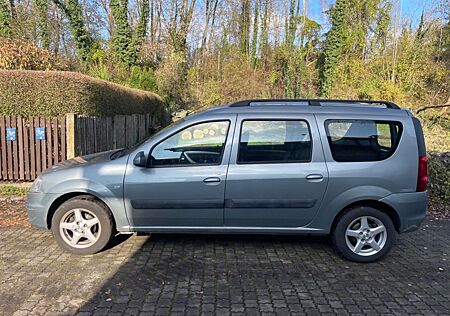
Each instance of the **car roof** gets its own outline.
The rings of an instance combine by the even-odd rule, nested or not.
[[[263,114],[274,113],[298,113],[321,114],[354,114],[369,115],[392,116],[411,116],[411,113],[407,110],[402,109],[393,103],[385,101],[352,100],[306,99],[299,100],[285,99],[287,100],[279,99],[275,100],[266,99],[262,100],[246,100],[231,104],[218,106],[197,113],[195,116],[207,116],[215,114],[250,114],[259,113]]]

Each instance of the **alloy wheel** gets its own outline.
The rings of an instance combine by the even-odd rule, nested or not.
[[[354,253],[361,256],[370,256],[376,254],[383,248],[386,243],[387,237],[387,230],[383,223],[377,218],[370,216],[361,216],[352,221],[348,226],[345,233],[345,237],[348,248]]]
[[[77,208],[69,211],[61,218],[59,226],[60,234],[63,240],[72,247],[77,248],[86,248],[92,246],[99,239],[101,232],[101,225],[97,216],[92,212],[86,209],[81,208]]]

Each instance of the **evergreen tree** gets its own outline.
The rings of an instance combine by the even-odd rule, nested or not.
[[[130,27],[128,21],[128,16],[127,12],[128,8],[128,0],[111,0],[110,2],[111,12],[114,19],[115,24],[114,31],[112,38],[113,43],[116,54],[119,60],[124,63],[129,64],[129,56],[128,51],[130,44],[131,36],[131,32]]]
[[[80,3],[76,0],[52,0],[64,13],[68,20],[71,31],[76,44],[77,50],[79,57],[83,63],[87,62],[91,56],[92,44],[92,40],[89,34],[83,18],[82,9]]]
[[[136,64],[138,60],[138,55],[140,48],[146,37],[147,26],[149,17],[149,4],[148,0],[143,0],[140,2],[141,10],[137,27],[134,33],[130,25],[128,19],[128,0],[111,0],[110,3],[112,15],[114,19],[115,25],[113,36],[113,43],[116,54],[120,62],[128,66],[131,66]]]
[[[332,10],[331,15],[331,21],[332,25],[330,30],[327,35],[325,43],[325,49],[323,53],[319,76],[320,76],[320,97],[328,97],[333,81],[336,67],[339,61],[341,53],[341,49],[343,44],[343,39],[344,17],[347,6],[347,0],[337,0],[335,6]]]
[[[42,47],[48,49],[49,47],[49,43],[48,22],[48,18],[47,14],[48,10],[48,4],[47,0],[35,0],[35,5],[37,12],[37,18],[38,32],[39,38],[41,42]]]
[[[11,12],[8,4],[6,0],[0,0],[0,38],[3,37],[11,37],[12,33],[11,28]]]
[[[297,23],[295,13],[295,7],[296,1],[294,0],[290,0],[289,13],[289,18],[287,22],[286,33],[286,42],[289,49],[292,49],[294,44]]]

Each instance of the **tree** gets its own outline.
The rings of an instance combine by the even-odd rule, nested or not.
[[[120,61],[127,64],[129,63],[128,56],[128,51],[130,43],[131,37],[131,32],[128,21],[128,0],[111,0],[110,2],[111,12],[114,19],[115,26],[113,32],[112,41],[114,46],[115,52],[119,60]]]
[[[287,20],[286,31],[286,42],[289,49],[292,49],[294,44],[297,24],[297,19],[295,14],[295,10],[296,0],[290,0],[289,11],[289,19]]]
[[[137,25],[135,30],[132,29],[128,20],[128,0],[111,0],[110,3],[112,15],[114,19],[115,27],[113,33],[112,39],[116,55],[120,62],[128,66],[136,65],[137,64],[139,52],[142,44],[145,40],[147,32],[147,26],[149,18],[149,4],[148,0],[142,0],[139,2],[140,12]]]
[[[209,39],[211,39],[211,35],[214,31],[215,20],[216,18],[216,13],[218,5],[219,0],[206,0],[205,5],[205,27],[203,31],[201,42],[200,51],[200,57],[202,57],[205,50],[208,50],[207,43],[208,34],[209,35]],[[210,33],[211,30],[211,34],[208,33]]]
[[[147,28],[149,17],[149,4],[148,0],[142,0],[140,3],[140,13],[138,23],[135,31],[132,38],[131,45],[129,52],[129,61],[131,65],[137,64],[138,56],[141,47],[146,38],[147,32]]]
[[[344,18],[347,6],[347,0],[337,0],[335,6],[331,11],[331,28],[327,35],[325,43],[325,48],[322,59],[323,59],[319,74],[320,84],[320,97],[328,97],[333,81],[336,67],[339,61],[341,50],[343,43]]]
[[[255,67],[256,67],[256,60],[257,62],[256,55],[257,46],[258,36],[258,17],[259,13],[258,6],[258,0],[255,1],[254,14],[253,32],[252,41],[251,56],[252,66]]]
[[[48,28],[48,4],[47,0],[35,0],[35,5],[37,12],[37,19],[38,33],[41,44],[43,48],[48,49],[49,47],[50,42]]]
[[[52,0],[63,12],[68,20],[72,35],[76,44],[78,55],[82,63],[84,64],[88,61],[91,56],[92,51],[92,46],[93,42],[90,36],[87,28],[84,21],[81,6],[78,0]]]
[[[188,53],[187,38],[189,30],[192,20],[194,12],[195,0],[181,0],[181,4],[179,0],[172,0],[171,7],[173,8],[171,14],[171,18],[169,18],[169,24],[168,33],[171,43],[171,47],[175,53],[180,54],[185,58]]]
[[[239,41],[240,49],[241,53],[246,54],[250,53],[249,52],[249,47],[250,25],[250,18],[251,4],[251,0],[242,0],[240,16],[239,27]]]
[[[261,33],[261,42],[260,46],[261,52],[262,57],[265,59],[269,43],[268,42],[268,26],[269,20],[268,22],[269,16],[269,12],[270,0],[264,0],[264,12],[262,20]]]
[[[0,37],[11,37],[12,33],[11,24],[11,11],[9,7],[9,5],[6,0],[0,0]]]

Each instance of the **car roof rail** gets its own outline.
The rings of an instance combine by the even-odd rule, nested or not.
[[[267,103],[267,105],[281,103],[285,104],[290,102],[293,106],[296,103],[305,103],[302,105],[317,106],[321,106],[325,103],[330,103],[355,104],[385,105],[387,108],[396,109],[400,109],[400,107],[393,102],[378,100],[353,100],[331,99],[250,99],[240,101],[230,104],[231,107],[250,106],[254,103]]]

